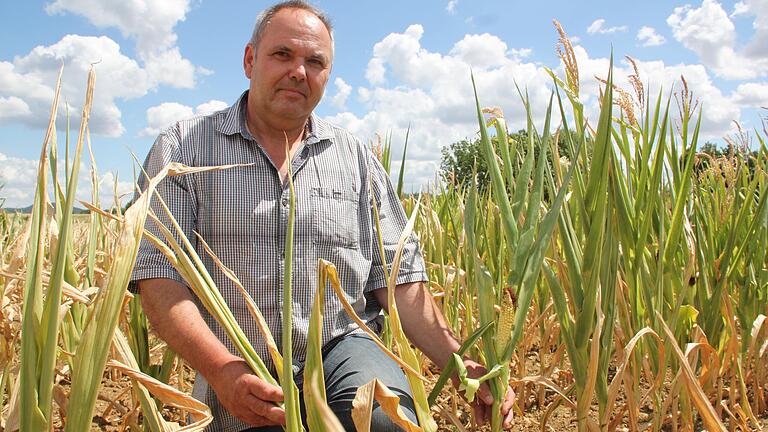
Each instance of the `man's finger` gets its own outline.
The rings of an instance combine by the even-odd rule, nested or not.
[[[504,401],[502,405],[502,412],[505,416],[509,412],[510,412],[514,404],[516,399],[516,395],[514,391],[511,387],[508,387]]]
[[[266,401],[279,402],[283,402],[283,393],[281,388],[270,384],[254,376],[252,380],[248,384],[250,393],[259,399]]]
[[[475,426],[481,426],[485,421],[485,405],[476,401],[470,404],[472,408],[473,414],[473,419]]]
[[[508,386],[506,396],[504,402],[502,406],[502,415],[504,415],[503,426],[506,430],[512,426],[514,416],[514,412],[513,407],[516,399],[516,395],[514,391],[511,387]]]
[[[493,404],[493,397],[487,384],[486,383],[482,383],[477,391],[476,396],[484,403],[489,406]]]
[[[281,425],[285,424],[285,413],[283,409],[273,404],[272,402],[261,400],[252,395],[247,395],[245,402],[251,411],[260,417],[268,421],[263,424]]]

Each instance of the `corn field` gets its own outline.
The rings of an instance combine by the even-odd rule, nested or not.
[[[737,142],[730,153],[716,158],[700,151],[701,110],[682,79],[676,93],[649,95],[637,74],[629,90],[614,86],[611,69],[605,71],[597,118],[587,118],[580,100],[578,66],[567,38],[558,26],[565,77],[550,71],[554,87],[550,101],[530,101],[522,88],[519,97],[527,112],[525,140],[510,137],[501,109],[483,110],[480,101],[466,109],[477,114],[480,141],[491,182],[486,189],[473,184],[443,184],[432,192],[401,197],[410,219],[400,247],[412,230],[418,234],[430,277],[429,287],[462,344],[462,352],[486,365],[487,376],[471,379],[456,360],[441,374],[409,344],[401,329],[393,293],[400,256],[396,254],[388,280],[390,310],[384,335],[376,342],[407,371],[418,413],[418,427],[398,413],[396,396],[376,380],[359,389],[354,416],[358,431],[367,431],[374,399],[405,431],[474,430],[466,403],[481,382],[487,382],[497,401],[489,430],[501,431],[499,405],[508,384],[517,392],[515,430],[641,431],[760,431],[768,413],[768,151],[765,131],[754,131],[757,152]],[[146,221],[157,217],[148,210],[154,188],[164,177],[231,167],[200,168],[169,164],[124,213],[117,203],[100,203],[94,157],[89,173],[79,173],[79,163],[58,162],[64,146],[77,162],[91,146],[87,123],[97,80],[91,71],[79,134],[60,143],[56,133],[58,93],[54,99],[49,126],[42,146],[34,206],[30,215],[0,214],[0,407],[0,426],[5,431],[98,430],[197,431],[211,421],[209,407],[189,397],[189,372],[179,358],[152,334],[137,297],[126,290],[141,237],[151,240],[168,258],[208,310],[217,318],[257,376],[283,387],[288,431],[339,431],[343,429],[325,402],[320,339],[324,294],[319,292],[313,309],[304,385],[307,425],[302,424],[297,387],[291,374],[291,334],[285,333],[278,348],[259,311],[233,273],[217,261],[218,269],[205,268],[187,238],[176,244],[177,225],[165,227],[163,240],[143,231]],[[223,270],[242,290],[245,302],[262,331],[277,369],[273,377],[239,328],[208,273]],[[73,216],[78,176],[89,175],[94,185],[88,216]],[[318,284],[342,292],[333,263],[319,262]],[[534,118],[531,106],[547,105],[545,118]],[[385,145],[381,158],[386,168],[390,164],[390,147]],[[459,376],[459,389],[446,384],[451,373]],[[119,394],[104,392],[113,383],[121,382]],[[291,279],[282,288],[290,293]]]

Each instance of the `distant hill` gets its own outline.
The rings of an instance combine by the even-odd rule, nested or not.
[[[33,206],[30,205],[26,207],[20,208],[0,208],[0,212],[15,213],[27,214],[31,213]],[[90,211],[82,208],[74,207],[73,214],[90,214]]]

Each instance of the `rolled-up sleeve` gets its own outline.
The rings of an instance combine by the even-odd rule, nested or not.
[[[158,194],[166,204],[188,238],[194,246],[196,242],[193,234],[193,229],[196,223],[196,202],[195,193],[191,185],[190,174],[181,176],[167,177],[159,183],[156,190]],[[174,162],[189,164],[182,152],[177,128],[172,127],[160,134],[153,145],[143,165],[144,173],[140,176],[139,185],[141,192],[145,191],[148,184],[148,179],[154,176],[169,163]],[[139,248],[137,259],[132,272],[129,289],[135,292],[137,281],[145,279],[164,278],[184,283],[182,277],[163,254],[152,244],[143,238]],[[175,238],[181,244],[179,235],[175,232],[165,211],[156,196],[152,196],[151,210],[165,226],[169,227]],[[147,218],[145,229],[160,239],[165,240],[153,218]]]
[[[399,240],[407,223],[405,212],[389,177],[385,170],[372,153],[370,153],[371,162],[369,163],[373,202],[379,209],[380,222],[384,253],[386,259],[382,260],[378,245],[378,240],[374,240],[374,247],[371,268],[365,290],[367,292],[388,286],[384,272],[384,261],[391,275],[392,264]],[[407,283],[424,281],[428,280],[416,232],[412,232],[405,243],[401,260],[400,267],[396,281],[397,285]],[[376,228],[374,224],[374,239],[378,239],[375,233]]]

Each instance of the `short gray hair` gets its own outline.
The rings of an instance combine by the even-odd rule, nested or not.
[[[257,17],[251,38],[249,43],[256,49],[266,30],[269,23],[278,12],[284,9],[297,9],[306,11],[313,14],[323,23],[330,35],[333,53],[333,28],[330,18],[321,10],[308,2],[304,0],[287,0],[276,4],[262,11]]]

